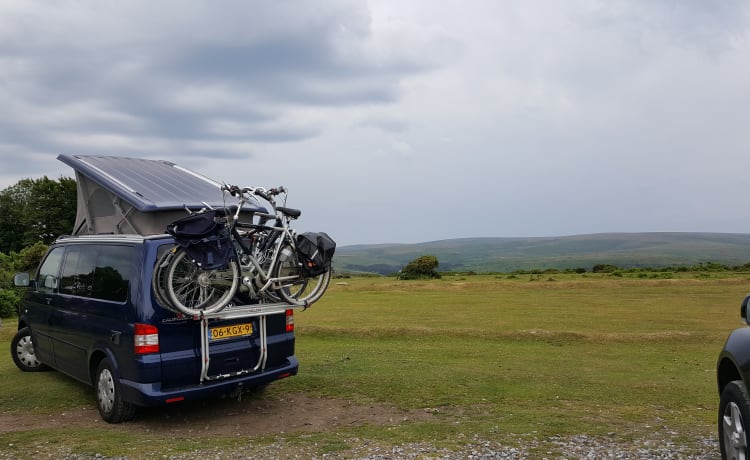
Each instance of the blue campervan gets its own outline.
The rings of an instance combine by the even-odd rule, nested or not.
[[[195,172],[165,161],[99,156],[61,156],[57,157],[75,170],[78,189],[77,220],[71,236],[60,237],[51,245],[35,274],[18,273],[14,284],[28,287],[19,312],[18,331],[10,344],[14,363],[25,372],[52,368],[93,387],[102,419],[115,424],[132,418],[137,406],[152,406],[241,393],[297,373],[293,311],[299,307],[285,303],[255,304],[239,295],[229,306],[213,314],[190,316],[170,308],[158,286],[160,259],[175,246],[172,237],[163,232],[167,224],[207,205],[221,206],[219,184]],[[242,212],[263,210],[250,207]]]

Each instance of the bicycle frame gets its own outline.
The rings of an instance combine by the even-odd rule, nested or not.
[[[327,288],[333,273],[330,264],[325,271],[311,276],[304,270],[298,258],[297,234],[290,226],[290,222],[302,215],[300,210],[276,205],[275,196],[282,195],[285,203],[287,190],[283,187],[270,189],[230,186],[225,185],[221,189],[237,199],[237,205],[225,203],[222,210],[224,220],[220,222],[228,232],[229,248],[232,252],[224,265],[218,264],[221,268],[203,270],[186,249],[189,242],[174,250],[162,261],[155,277],[171,306],[183,313],[192,315],[213,314],[231,304],[239,288],[249,298],[241,302],[277,303],[282,302],[290,305],[307,307],[317,301]],[[255,196],[263,198],[270,206],[270,212],[258,212],[256,207],[249,215],[249,221],[240,221],[243,208],[250,201],[256,201]],[[197,240],[200,244],[217,242],[216,249],[221,244],[220,240]],[[198,213],[213,209],[205,203],[207,207]],[[226,251],[220,257],[227,257]]]
[[[240,250],[237,255],[242,278],[242,284],[248,288],[254,297],[265,294],[270,290],[282,289],[284,281],[291,281],[299,279],[298,275],[279,277],[270,277],[280,260],[280,254],[285,242],[289,244],[293,251],[296,251],[294,232],[289,226],[290,217],[277,210],[273,200],[267,200],[273,208],[274,214],[260,213],[254,214],[262,220],[275,220],[275,226],[270,226],[263,224],[244,223],[239,221],[240,212],[243,205],[249,200],[241,193],[237,208],[232,217],[232,222],[230,226],[230,232]],[[254,230],[250,235],[265,231],[270,232],[260,241],[247,246],[243,241],[245,235],[241,234],[238,228],[249,228]],[[269,242],[273,242],[273,251],[266,271],[255,256],[260,251],[267,251]],[[263,246],[254,251],[252,245],[259,244]],[[260,281],[261,286],[257,287],[253,283],[256,279]]]

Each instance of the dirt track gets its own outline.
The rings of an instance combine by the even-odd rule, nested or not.
[[[387,405],[360,405],[346,400],[313,398],[302,394],[291,394],[278,399],[263,398],[223,399],[181,404],[164,408],[139,410],[134,420],[117,426],[124,429],[178,436],[209,436],[217,434],[228,435],[239,434],[250,436],[297,431],[324,431],[340,426],[364,424],[388,425],[410,420],[426,420],[433,416],[430,412],[422,411],[406,412]],[[100,417],[95,406],[72,410],[46,416],[19,414],[0,414],[0,432],[6,432],[47,428],[109,426]]]
[[[389,405],[361,405],[346,400],[313,398],[303,394],[292,394],[276,398],[264,397],[215,400],[181,404],[165,408],[140,410],[132,422],[112,426],[101,420],[95,406],[45,416],[22,414],[0,414],[0,433],[5,432],[72,427],[124,430],[165,438],[192,439],[217,435],[250,437],[295,432],[323,432],[342,427],[366,424],[387,426],[409,421],[423,421],[437,417],[432,410],[403,411]],[[546,445],[558,452],[545,458],[564,459],[613,459],[622,460],[685,459],[706,460],[718,458],[718,447],[715,439],[694,439],[687,445],[657,432],[654,439],[628,441],[593,438],[586,436],[548,439]],[[326,454],[320,457],[334,459],[352,458],[369,460],[430,458],[443,459],[525,459],[538,458],[532,449],[539,446],[539,441],[519,440],[517,448],[473,437],[467,437],[465,445],[454,452],[428,444],[411,444],[396,446],[386,446],[363,439],[345,439],[353,450]],[[241,455],[219,448],[176,454],[166,454],[161,457],[176,460],[213,458],[278,459],[319,457],[315,446],[301,446],[278,440],[271,445],[243,448]],[[72,460],[105,459],[99,455],[76,454],[61,447],[46,446],[43,451],[29,450],[27,458],[63,458]],[[18,459],[15,455],[0,450],[0,459]]]

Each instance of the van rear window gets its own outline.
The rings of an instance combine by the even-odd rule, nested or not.
[[[128,288],[132,270],[132,248],[126,246],[73,245],[68,247],[65,256],[60,286],[60,292],[64,294],[122,302],[127,299]]]

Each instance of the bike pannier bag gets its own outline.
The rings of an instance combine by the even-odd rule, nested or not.
[[[309,277],[316,276],[326,272],[330,267],[335,250],[336,243],[330,236],[323,232],[307,232],[298,235],[296,243],[297,247],[298,257],[303,274]]]
[[[216,211],[209,211],[204,213],[194,214],[176,221],[167,226],[167,233],[173,235],[176,244],[184,248],[187,254],[197,266],[206,270],[212,270],[226,267],[232,254],[228,230],[225,224],[216,222]]]

